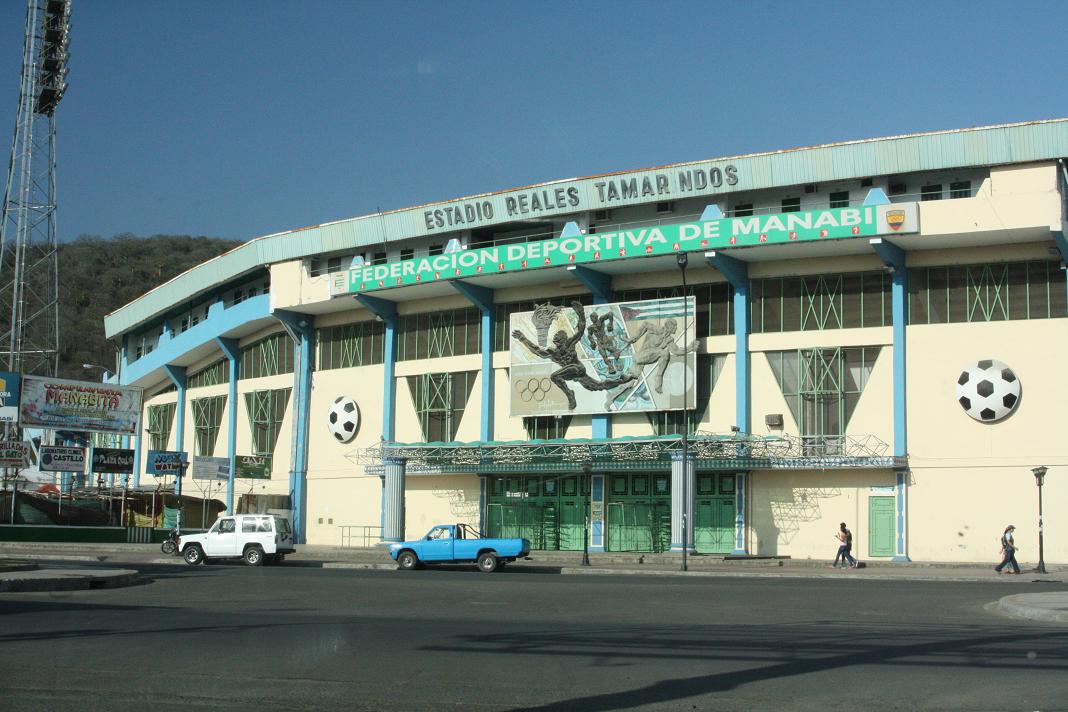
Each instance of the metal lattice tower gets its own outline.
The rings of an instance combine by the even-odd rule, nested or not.
[[[68,68],[71,0],[28,0],[18,109],[0,225],[0,350],[9,371],[56,376],[59,355],[58,258],[56,237],[55,110],[65,91]]]

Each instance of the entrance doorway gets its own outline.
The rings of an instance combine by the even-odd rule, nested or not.
[[[581,550],[584,525],[584,510],[587,494],[583,476],[567,476],[487,477],[486,537],[525,538],[531,541],[532,550]]]
[[[606,551],[663,552],[669,548],[671,532],[671,498],[669,474],[640,473],[615,473],[607,476],[608,487],[606,495],[606,524],[607,528]]]
[[[736,478],[734,474],[697,474],[694,507],[694,546],[699,553],[731,553],[734,549],[735,523],[736,515],[735,498]]]

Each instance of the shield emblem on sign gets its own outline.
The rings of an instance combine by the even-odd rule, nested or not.
[[[891,230],[897,231],[901,229],[905,222],[905,210],[891,210],[886,212],[886,220],[888,225]]]

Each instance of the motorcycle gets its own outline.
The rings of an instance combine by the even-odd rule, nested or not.
[[[164,554],[171,555],[178,555],[178,547],[179,535],[177,529],[173,529],[168,535],[161,545],[161,549]]]

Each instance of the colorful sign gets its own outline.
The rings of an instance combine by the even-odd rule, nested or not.
[[[86,449],[81,447],[55,446],[41,446],[39,454],[39,470],[50,472],[65,472],[84,473],[86,464]]]
[[[18,423],[18,412],[20,388],[20,374],[9,372],[0,372],[0,423]]]
[[[181,473],[183,469],[183,464],[186,460],[186,453],[178,451],[169,451],[149,450],[146,459],[146,473],[158,476],[169,475],[177,475]]]
[[[142,389],[104,384],[26,375],[22,379],[19,414],[21,426],[136,435],[142,396]]]
[[[512,273],[541,268],[600,263],[625,259],[660,256],[690,251],[717,250],[918,232],[918,210],[916,202],[738,217],[660,226],[641,227],[615,232],[584,234],[541,241],[492,246],[377,265],[360,266],[332,276],[331,294],[336,296],[487,274]]]
[[[190,466],[190,471],[192,479],[199,480],[229,480],[229,459],[222,457],[194,456],[191,461]]]
[[[29,443],[17,441],[0,441],[0,466],[15,467],[24,467],[29,464],[31,448]]]
[[[270,479],[272,467],[272,457],[268,455],[254,456],[246,456],[238,455],[236,458],[236,470],[235,477],[241,479]]]
[[[109,448],[103,448],[95,447],[92,452],[92,458],[91,473],[132,473],[134,468],[134,453],[133,449]]]
[[[567,307],[539,304],[533,312],[512,313],[509,328],[511,335],[510,399],[512,416],[595,414],[693,409],[696,404],[696,333],[694,297],[627,302],[583,307],[576,302]]]

